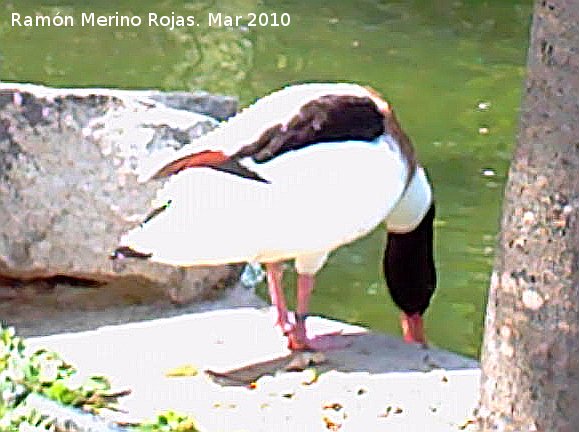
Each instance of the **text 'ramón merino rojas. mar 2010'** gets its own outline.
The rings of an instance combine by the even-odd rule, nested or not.
[[[230,15],[219,12],[209,12],[202,17],[191,15],[179,15],[174,12],[164,15],[152,11],[143,16],[139,15],[115,13],[106,15],[100,15],[93,12],[83,12],[78,15],[69,14],[64,15],[59,12],[52,15],[37,14],[33,15],[24,15],[13,11],[10,22],[12,28],[25,27],[73,27],[77,26],[84,27],[130,27],[134,28],[144,26],[165,28],[172,30],[177,28],[206,26],[207,27],[288,27],[291,22],[291,14],[273,12],[249,13],[234,15]]]

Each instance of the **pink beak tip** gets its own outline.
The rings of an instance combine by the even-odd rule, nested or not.
[[[403,337],[405,342],[409,343],[413,343],[426,344],[426,339],[424,329],[423,319],[421,315],[417,313],[411,315],[407,315],[404,313],[402,313],[401,320],[402,331]]]

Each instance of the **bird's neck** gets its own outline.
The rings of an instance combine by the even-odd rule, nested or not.
[[[422,220],[415,229],[406,233],[389,232],[384,257],[384,273],[389,290],[394,301],[402,311],[408,315],[417,314],[422,314],[428,306],[436,285],[436,274],[434,260],[433,235],[433,226],[435,211],[433,203]]]

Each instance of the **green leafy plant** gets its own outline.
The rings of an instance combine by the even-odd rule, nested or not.
[[[16,335],[13,328],[0,327],[0,432],[8,432],[26,430],[42,431],[40,430],[57,431],[56,420],[53,416],[26,405],[26,398],[32,394],[38,394],[64,405],[79,408],[94,413],[103,408],[117,409],[117,398],[130,392],[112,392],[109,380],[102,376],[93,376],[82,380],[74,367],[66,362],[56,353],[44,349],[40,349],[32,353],[27,352],[24,340]],[[171,411],[160,413],[154,420],[131,426],[137,432],[199,432],[198,425],[192,417]]]
[[[35,409],[26,407],[26,397],[33,393],[39,394],[65,405],[82,408],[88,411],[95,412],[104,407],[111,408],[116,407],[117,397],[123,393],[113,393],[109,382],[105,377],[97,376],[92,376],[81,382],[75,368],[66,362],[56,353],[41,349],[31,353],[27,352],[24,340],[16,335],[14,329],[1,327],[0,332],[0,431],[17,430],[18,425],[25,424],[39,428],[50,430],[52,422],[47,416],[40,413]]]
[[[157,418],[151,421],[145,422],[134,429],[140,432],[199,432],[199,431],[196,421],[191,417],[187,415],[171,411],[167,411],[158,415]]]

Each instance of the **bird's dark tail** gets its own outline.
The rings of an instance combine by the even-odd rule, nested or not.
[[[110,255],[110,259],[114,260],[127,258],[148,259],[152,257],[152,253],[142,253],[135,250],[129,247],[125,246],[120,246]]]

